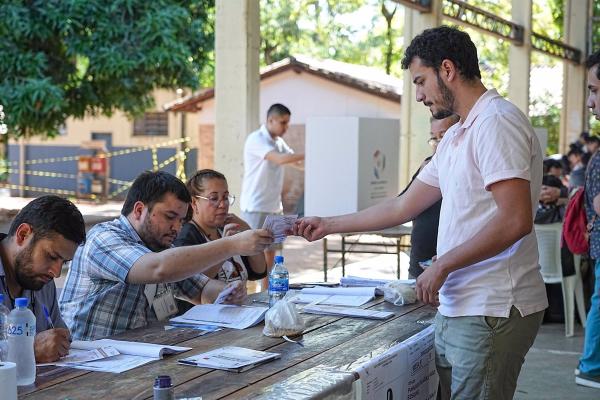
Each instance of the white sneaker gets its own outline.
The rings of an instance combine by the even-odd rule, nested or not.
[[[579,385],[588,387],[593,388],[600,389],[600,376],[593,376],[586,374],[580,372],[575,378],[575,383]]]

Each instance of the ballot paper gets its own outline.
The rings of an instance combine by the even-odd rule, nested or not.
[[[123,341],[108,339],[101,339],[93,341],[73,341],[71,344],[70,356],[72,352],[75,357],[81,358],[79,362],[74,362],[62,363],[63,360],[54,364],[73,368],[94,371],[120,373],[162,358],[165,354],[175,354],[187,351],[192,349],[188,347],[172,346],[139,342]],[[112,352],[115,355],[104,357],[99,359],[81,362],[81,360],[84,356],[82,352],[89,352],[100,349],[103,349],[98,353],[107,355]],[[107,348],[113,349],[115,351],[106,351]]]
[[[372,300],[375,296],[375,287],[334,288],[322,287],[314,287],[312,288],[303,288],[300,292],[290,296],[290,301],[297,303],[306,303],[358,307]]]
[[[264,314],[268,311],[268,307],[259,307],[213,304],[204,304],[195,306],[182,315],[171,319],[169,322],[179,324],[196,324],[213,325],[235,329],[245,329],[254,325],[260,322],[264,319]]]
[[[282,243],[287,236],[288,231],[292,230],[294,224],[297,219],[297,214],[292,215],[267,215],[264,223],[262,228],[268,230],[272,232],[274,237],[274,243]]]
[[[378,319],[380,320],[387,319],[393,316],[394,312],[389,312],[367,309],[347,307],[319,305],[308,304],[302,310],[302,312],[312,314],[327,315],[331,315],[351,317],[371,319]]]
[[[280,353],[275,353],[260,351],[239,347],[231,346],[227,346],[179,360],[178,363],[200,367],[224,370],[235,372],[241,372],[280,357]]]

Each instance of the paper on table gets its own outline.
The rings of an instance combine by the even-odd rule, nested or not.
[[[69,364],[64,366],[72,368],[86,370],[101,372],[120,373],[137,367],[157,360],[159,358],[120,354],[116,356],[99,360],[78,364]]]
[[[268,307],[254,307],[217,304],[206,304],[202,305],[197,305],[193,307],[181,316],[173,318],[169,321],[176,323],[197,324],[202,324],[215,325],[235,329],[244,329],[252,326],[258,323],[264,319],[264,314],[268,311]]]
[[[297,214],[293,215],[267,215],[262,228],[269,230],[273,233],[274,237],[274,243],[282,243],[287,236],[288,231],[292,230],[294,223],[297,219]]]
[[[146,343],[142,342],[122,341],[110,339],[98,339],[100,340],[88,341],[73,341],[70,348],[77,349],[90,350],[98,348],[110,346],[116,349],[123,355],[131,355],[156,358],[161,358],[166,354],[175,354],[187,351],[191,349],[190,347],[171,346],[159,344]]]
[[[104,347],[91,350],[83,350],[71,348],[68,355],[59,359],[55,362],[47,363],[40,363],[36,366],[47,366],[51,365],[62,366],[70,366],[73,364],[81,364],[106,358],[115,356],[120,354],[118,350],[112,347]]]
[[[377,279],[365,278],[361,277],[351,276],[348,276],[340,278],[340,285],[346,287],[381,287],[390,282],[393,282],[397,280]],[[405,280],[398,280],[399,282],[411,285],[415,285],[416,281],[415,279],[407,279]]]
[[[375,296],[375,287],[338,288],[314,287],[312,288],[305,288],[291,298],[291,302],[302,303],[308,303],[334,305],[358,307],[372,300]]]
[[[237,372],[241,372],[248,369],[266,362],[280,357],[280,353],[275,353],[260,351],[239,347],[231,346],[227,346],[179,360],[179,363],[201,367],[227,370]]]
[[[389,312],[367,309],[332,306],[318,305],[308,304],[302,310],[303,312],[312,314],[329,315],[337,315],[342,316],[363,318],[372,319],[386,319],[391,317],[395,314],[393,312]]]

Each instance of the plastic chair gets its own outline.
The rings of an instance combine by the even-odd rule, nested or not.
[[[586,314],[580,268],[581,262],[581,255],[575,255],[575,275],[563,277],[561,258],[561,247],[562,223],[555,223],[553,224],[534,224],[536,234],[539,254],[539,262],[544,282],[549,284],[560,283],[562,288],[564,309],[565,327],[565,335],[569,337],[574,335],[575,305],[576,300],[580,319],[585,329]]]

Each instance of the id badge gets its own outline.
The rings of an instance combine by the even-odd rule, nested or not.
[[[152,306],[155,312],[157,319],[160,321],[164,320],[171,316],[176,314],[178,310],[173,293],[171,289],[167,289],[159,295],[154,298]]]

